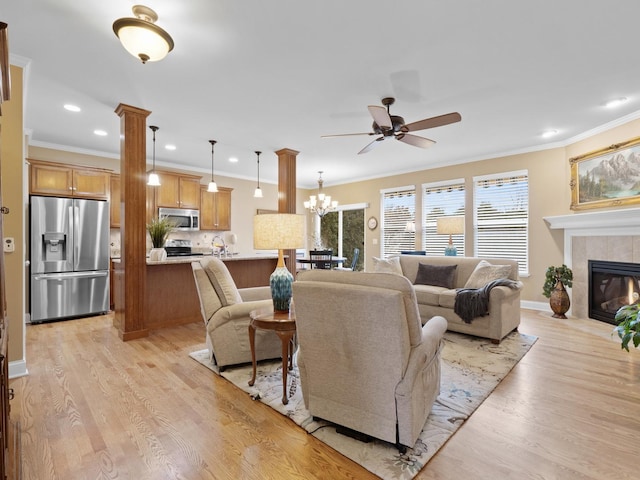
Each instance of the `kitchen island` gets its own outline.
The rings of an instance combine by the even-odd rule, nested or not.
[[[201,255],[172,257],[159,261],[146,260],[146,282],[144,331],[203,321],[200,310],[200,305],[191,266],[191,262],[209,258]],[[238,288],[243,288],[269,285],[269,278],[277,263],[277,255],[235,255],[221,258],[229,270]],[[118,306],[123,304],[123,273],[120,259],[113,258],[114,304],[117,312]],[[113,322],[119,322],[117,314]]]

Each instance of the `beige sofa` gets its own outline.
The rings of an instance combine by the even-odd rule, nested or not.
[[[518,276],[518,266],[516,261],[507,259],[446,256],[401,255],[395,259],[385,260],[391,264],[399,264],[400,270],[394,273],[400,273],[409,279],[413,284],[422,321],[426,322],[435,315],[443,316],[448,321],[448,330],[490,339],[495,343],[499,343],[506,335],[517,328],[520,322],[520,294],[522,286]],[[503,276],[506,270],[498,266],[507,266],[507,278],[517,282],[512,288],[505,286],[496,286],[489,291],[489,315],[476,317],[469,323],[464,322],[462,318],[454,312],[457,290],[470,286],[468,282],[473,273],[474,288],[480,288],[493,278]],[[415,283],[421,264],[438,267],[456,266],[452,285],[443,286]],[[422,278],[428,283],[430,278]],[[483,262],[475,273],[473,271]],[[486,268],[485,263],[491,264]]]
[[[328,270],[308,270],[299,273],[293,285],[293,297],[299,346],[297,359],[304,403],[312,415],[348,428],[398,445],[413,447],[425,423],[440,388],[440,351],[447,322],[441,316],[432,319],[422,326],[415,294],[410,282],[402,276],[385,274]]]

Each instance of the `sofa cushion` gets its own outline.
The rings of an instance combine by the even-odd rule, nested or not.
[[[424,285],[418,284],[414,285],[414,289],[416,297],[418,304],[438,306],[441,293],[447,291],[447,289],[442,287],[430,285]]]
[[[457,265],[433,265],[420,263],[418,267],[418,271],[415,279],[414,284],[429,285],[439,286],[447,289],[454,288],[455,286],[456,273]]]
[[[483,259],[478,264],[466,282],[464,288],[481,288],[491,281],[503,278],[509,278],[511,271],[511,265],[493,265]]]
[[[373,257],[374,272],[381,273],[391,273],[400,275],[404,275],[402,269],[400,265],[400,261],[399,257],[393,257],[386,259],[375,257]]]
[[[438,298],[438,303],[441,307],[454,309],[455,301],[457,293],[457,289],[448,289],[441,292]]]

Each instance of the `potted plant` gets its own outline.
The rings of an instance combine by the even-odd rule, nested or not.
[[[154,218],[146,227],[149,233],[153,247],[150,253],[150,260],[162,260],[166,259],[166,251],[164,247],[167,238],[169,234],[174,227],[173,223],[166,217]]]
[[[559,318],[566,319],[565,313],[567,312],[570,306],[570,300],[565,287],[572,287],[573,274],[570,268],[563,264],[559,267],[553,266],[548,267],[545,276],[545,282],[543,286],[543,295],[550,299],[550,305],[553,312],[553,318]]]
[[[640,329],[639,327],[640,321],[638,317],[640,309],[640,303],[635,303],[630,305],[626,305],[622,307],[616,312],[615,319],[619,324],[613,331],[617,333],[621,340],[621,348],[629,352],[629,342],[632,341],[634,347],[637,348],[640,344]]]

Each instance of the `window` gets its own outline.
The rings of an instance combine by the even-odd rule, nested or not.
[[[424,219],[422,226],[422,249],[426,251],[426,255],[437,256],[442,256],[449,240],[447,235],[437,234],[437,218],[444,216],[465,216],[465,188],[464,179],[457,179],[444,182],[422,184],[422,208]],[[452,240],[458,255],[464,256],[464,234],[452,235]]]
[[[335,255],[346,257],[348,263],[344,266],[349,266],[353,258],[354,250],[356,248],[360,249],[356,270],[363,270],[365,254],[363,248],[364,248],[365,208],[369,205],[363,204],[348,205],[340,206],[338,211],[328,213],[321,219],[321,237],[325,246],[332,249]]]
[[[415,227],[412,232],[408,226],[415,221],[415,186],[408,186],[398,188],[381,190],[381,203],[382,207],[381,220],[381,255],[383,258],[399,254],[404,250],[415,250]]]
[[[528,274],[528,171],[519,171],[488,176],[474,177],[474,208],[475,254],[479,257],[510,258],[518,260],[520,275]]]

